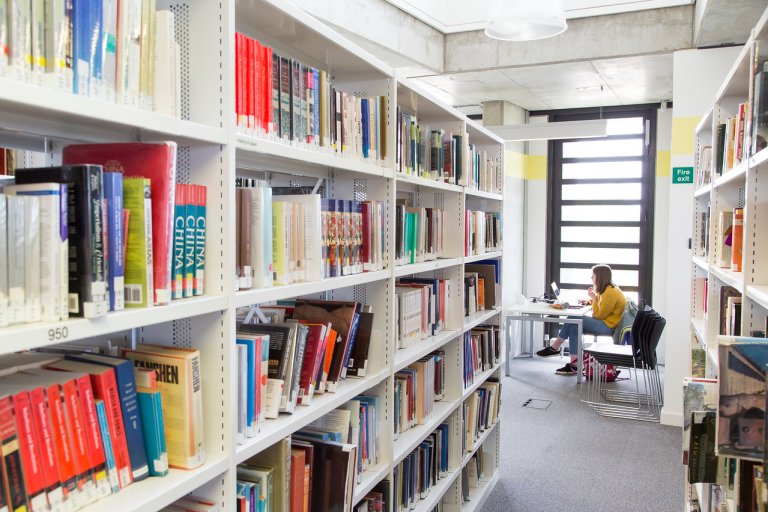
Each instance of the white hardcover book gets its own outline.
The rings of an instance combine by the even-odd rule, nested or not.
[[[27,195],[24,202],[24,220],[25,236],[24,241],[25,275],[24,279],[25,285],[25,321],[30,323],[42,321],[41,280],[41,220],[40,215],[41,211],[39,198]]]
[[[45,20],[44,47],[46,73],[44,79],[45,85],[60,90],[71,90],[72,84],[71,70],[67,70],[66,59],[67,48],[70,42],[71,33],[69,25],[69,20],[65,12],[65,0],[49,0],[44,2],[44,16]]]
[[[102,32],[100,53],[101,51],[102,69],[102,81],[104,100],[114,103],[116,94],[117,66],[117,33],[118,11],[118,0],[102,0],[102,21],[101,26]]]
[[[138,107],[139,89],[140,60],[141,14],[142,0],[121,0],[119,4],[117,38],[117,101],[122,104],[134,107]]]
[[[253,270],[253,287],[258,289],[272,286],[272,260],[271,189],[264,187],[258,187],[253,189],[251,201],[250,221],[251,233],[251,246],[250,260]]]
[[[153,111],[175,117],[179,117],[176,108],[176,77],[178,73],[176,69],[178,64],[176,60],[176,46],[174,34],[174,14],[169,10],[161,10],[156,13],[156,24],[154,42],[153,83],[154,94],[152,107]]]
[[[24,210],[25,198],[16,196],[6,196],[7,206],[7,213],[8,267],[8,295],[9,303],[8,308],[9,324],[23,323],[25,317],[24,313],[25,295],[25,258],[24,251],[25,247]]]
[[[0,75],[4,75],[7,71],[8,61],[8,0],[0,0]]]
[[[4,188],[5,192],[10,195],[35,197],[39,204],[39,246],[38,255],[39,263],[38,267],[40,288],[40,300],[42,320],[48,322],[55,322],[61,320],[61,310],[65,308],[67,303],[61,301],[62,280],[67,280],[62,274],[61,259],[62,242],[60,233],[61,229],[60,213],[61,209],[61,185],[57,183],[41,183],[37,184],[12,185]],[[27,285],[28,301],[31,287]],[[27,263],[29,267],[32,260],[28,258]]]
[[[0,262],[0,327],[7,326],[9,322],[8,313],[8,261]],[[7,203],[5,194],[0,193],[0,254],[4,255],[8,255],[7,218]]]
[[[302,204],[300,222],[302,226],[303,241],[299,240],[302,245],[303,261],[300,277],[309,282],[318,281],[323,277],[322,260],[321,217],[320,194],[305,194],[303,195],[293,195],[279,196],[284,202]]]
[[[21,81],[29,81],[31,72],[32,55],[31,52],[31,0],[8,0],[9,4],[8,20],[9,34],[9,40],[8,44],[10,67],[10,76]]]
[[[141,0],[140,28],[139,69],[139,107],[146,110],[152,110],[152,89],[153,85],[152,72],[154,60],[153,41],[155,10],[155,0]]]

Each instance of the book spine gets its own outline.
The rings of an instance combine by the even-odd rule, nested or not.
[[[87,375],[82,375],[76,379],[78,397],[82,413],[83,423],[86,445],[89,454],[96,493],[98,497],[106,496],[111,492],[108,480],[104,451],[95,408],[95,399],[90,379]]]
[[[107,242],[108,281],[109,295],[109,311],[119,311],[125,309],[124,270],[123,239],[124,235],[122,218],[123,204],[123,198],[122,175],[118,173],[104,173],[105,195],[107,210],[106,222],[108,231]]]
[[[25,262],[24,249],[25,227],[24,205],[26,197],[19,197],[7,196],[8,256],[8,319],[10,324],[24,323],[25,287],[24,279],[25,275]]]
[[[86,259],[86,272],[88,272],[88,264],[90,260],[90,279],[86,284],[90,287],[89,301],[83,301],[83,317],[92,318],[105,315],[108,307],[105,270],[104,247],[103,188],[103,181],[102,168],[98,166],[86,166],[86,180],[85,184],[88,203],[86,207],[90,229],[87,233],[87,243],[84,255]]]
[[[9,322],[8,310],[9,294],[9,287],[8,274],[9,268],[8,261],[4,264],[0,264],[0,327],[8,326]],[[8,255],[8,248],[9,244],[8,233],[8,222],[7,200],[5,194],[0,193],[0,254]]]
[[[124,286],[126,307],[153,307],[152,281],[153,277],[151,238],[152,231],[151,200],[151,191],[149,180],[142,178],[124,178],[123,182],[124,200],[124,205],[130,212],[130,219],[127,234],[127,242]]]
[[[280,56],[270,48],[272,62],[271,63],[270,73],[271,81],[271,102],[273,121],[273,132],[280,136],[281,132],[281,116],[280,93]]]
[[[27,497],[30,508],[33,512],[47,509],[47,499],[45,491],[43,470],[39,448],[40,444],[38,440],[33,422],[33,415],[30,403],[29,394],[26,390],[12,395],[13,409],[19,441]]]
[[[197,191],[195,231],[195,266],[194,289],[194,295],[204,295],[206,248],[206,220],[207,198],[207,187],[200,185],[193,186]]]
[[[10,510],[14,512],[27,512],[27,501],[25,479],[25,472],[22,466],[22,459],[20,451],[20,443],[15,422],[12,401],[10,396],[2,396],[0,400],[0,435],[2,458],[2,469],[5,491]]]
[[[80,504],[80,496],[77,483],[71,438],[64,410],[64,399],[59,384],[49,385],[45,390],[51,422],[51,427],[57,455],[59,480],[62,486],[65,501],[69,503],[66,507],[73,509]]]
[[[69,379],[63,382],[61,387],[64,404],[64,413],[70,435],[76,479],[82,505],[91,503],[97,499],[95,484],[93,477],[92,466],[87,442],[81,402],[78,395],[76,380]]]
[[[113,493],[119,492],[120,488],[118,473],[115,460],[113,448],[110,436],[105,405],[103,400],[95,400],[95,409],[98,420],[98,425],[105,457],[105,463],[108,477],[108,481],[110,488]]]
[[[191,185],[187,185],[187,204],[185,208],[184,240],[184,267],[183,290],[183,297],[192,297],[194,293],[195,257],[195,228],[197,209],[194,199],[194,191]]]
[[[149,392],[140,390],[137,394],[139,408],[142,422],[146,452],[146,456],[149,463],[149,476],[165,476],[169,471],[164,429],[161,394],[158,392]]]
[[[113,367],[119,396],[126,440],[133,481],[139,481],[149,476],[149,470],[144,449],[145,442],[142,427],[132,363],[127,361]]]
[[[176,189],[174,215],[173,261],[172,290],[172,299],[179,299],[183,297],[183,293],[185,266],[185,216],[186,206],[189,201],[187,191],[189,185],[181,184],[177,184]]]
[[[103,400],[106,410],[110,437],[117,469],[120,486],[122,488],[128,485],[133,481],[124,425],[119,394],[113,371],[109,370],[99,375],[91,374],[91,384],[96,398]]]
[[[33,420],[36,428],[44,480],[44,486],[48,501],[48,505],[51,510],[58,510],[64,499],[63,489],[59,477],[56,454],[47,403],[43,388],[38,386],[30,390],[29,394]],[[1,505],[0,510],[4,509]]]

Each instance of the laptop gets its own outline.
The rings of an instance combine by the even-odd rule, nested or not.
[[[561,292],[557,283],[552,281],[551,286],[552,290],[556,300],[559,301],[560,299],[560,294]],[[568,309],[581,309],[585,307],[587,306],[581,304],[577,304],[571,305],[569,304],[567,308]]]

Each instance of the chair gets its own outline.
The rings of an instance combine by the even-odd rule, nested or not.
[[[601,415],[658,422],[660,418],[660,410],[663,403],[663,390],[657,364],[656,351],[661,335],[666,324],[666,320],[653,310],[639,311],[632,326],[632,345],[597,344],[584,349],[586,353],[592,356],[592,373],[595,377],[592,381],[586,383],[582,392],[582,401],[586,402]],[[624,367],[634,376],[635,391],[620,390],[605,381],[603,367],[608,364]]]

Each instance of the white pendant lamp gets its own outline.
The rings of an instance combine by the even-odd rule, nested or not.
[[[565,31],[567,27],[564,8],[561,0],[492,0],[492,5],[490,11],[490,19],[485,29],[485,34],[492,38],[509,41],[531,41],[555,36]]]

